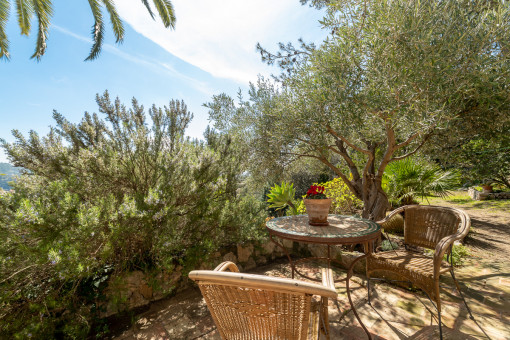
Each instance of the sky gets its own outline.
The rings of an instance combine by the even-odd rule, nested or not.
[[[73,123],[78,123],[86,112],[97,112],[96,95],[108,90],[111,97],[117,97],[128,106],[133,96],[147,108],[153,104],[160,106],[167,105],[171,99],[184,100],[194,117],[187,132],[192,138],[200,138],[208,124],[208,113],[203,104],[210,101],[213,95],[226,93],[235,98],[239,89],[246,91],[250,82],[255,82],[258,75],[268,76],[279,72],[278,68],[265,65],[256,51],[257,41],[270,51],[277,51],[278,42],[296,42],[300,37],[309,42],[320,43],[326,36],[319,22],[324,13],[303,5],[297,0],[172,0],[177,20],[175,30],[165,29],[159,20],[153,21],[140,0],[124,0],[115,2],[126,29],[124,43],[116,44],[108,22],[102,53],[97,60],[84,62],[92,45],[90,34],[93,18],[87,1],[54,0],[54,13],[50,30],[47,50],[40,63],[30,58],[35,48],[36,30],[28,37],[20,35],[13,9],[7,27],[11,59],[7,61],[0,61],[0,137],[13,143],[12,130],[16,129],[27,135],[31,129],[44,136],[54,124],[52,113],[55,109]],[[0,162],[8,162],[6,155],[0,149]]]

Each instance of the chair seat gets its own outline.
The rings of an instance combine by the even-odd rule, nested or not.
[[[383,270],[387,270],[399,273],[409,278],[413,278],[417,275],[424,277],[428,279],[432,279],[434,274],[433,257],[429,255],[413,251],[405,250],[392,250],[373,254],[368,261],[368,271]],[[450,266],[446,261],[442,261],[440,272],[441,274],[450,270]]]

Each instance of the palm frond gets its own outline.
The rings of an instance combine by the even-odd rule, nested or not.
[[[144,4],[147,9],[153,20],[155,19],[154,13],[151,8],[149,4],[148,0],[141,0],[143,4]]]
[[[110,20],[112,24],[113,31],[116,37],[116,42],[120,44],[123,40],[125,31],[124,28],[122,21],[119,16],[115,7],[113,0],[102,0],[107,10],[110,15]]]
[[[9,42],[7,38],[6,31],[5,33],[6,26],[9,16],[10,5],[9,0],[0,0],[0,59],[9,59],[10,57],[8,50],[9,46]]]
[[[161,18],[165,27],[175,29],[175,22],[176,20],[173,6],[169,0],[153,0],[155,6],[158,11],[159,15]]]
[[[35,58],[39,61],[44,54],[47,46],[48,33],[50,24],[50,20],[53,13],[51,0],[32,0],[33,9],[37,17],[38,23],[38,33],[36,45],[36,49],[34,53],[30,58]]]
[[[383,178],[383,188],[388,195],[391,202],[399,204],[408,204],[419,197],[423,199],[432,195],[443,197],[450,195],[450,191],[456,188],[459,184],[460,175],[458,171],[445,171],[439,166],[418,161],[413,158],[406,159],[389,164],[386,169]]]
[[[95,21],[91,32],[93,40],[93,45],[90,52],[89,56],[84,60],[88,61],[96,59],[100,54],[103,41],[104,37],[104,26],[100,0],[89,0],[89,5],[92,11]]]
[[[32,4],[30,0],[16,0],[16,7],[18,22],[18,24],[21,30],[21,34],[28,36],[30,32],[31,28],[31,21],[33,13],[33,8]]]

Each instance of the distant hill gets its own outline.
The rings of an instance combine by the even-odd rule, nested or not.
[[[13,177],[19,174],[20,172],[20,168],[15,167],[8,163],[0,163],[0,188],[2,188],[5,190],[10,190],[10,185],[9,187],[8,182],[13,181]]]

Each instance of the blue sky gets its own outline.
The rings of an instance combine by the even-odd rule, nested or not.
[[[327,34],[320,29],[321,12],[302,5],[296,0],[173,0],[177,19],[176,31],[165,29],[161,23],[152,21],[140,0],[128,0],[116,1],[119,13],[124,21],[126,31],[124,44],[116,45],[109,26],[101,56],[93,62],[84,61],[91,47],[90,32],[93,20],[87,1],[54,0],[54,13],[46,54],[40,62],[30,59],[35,47],[36,31],[29,38],[20,36],[13,10],[7,28],[10,45],[11,61],[0,61],[0,137],[13,142],[11,130],[17,129],[26,135],[31,129],[45,135],[53,123],[52,114],[54,108],[72,122],[78,122],[85,111],[96,112],[95,94],[108,90],[113,97],[117,96],[127,105],[133,96],[146,107],[154,104],[162,107],[172,99],[183,99],[195,117],[188,131],[189,136],[200,138],[208,123],[207,110],[201,105],[210,100],[213,95],[223,92],[235,96],[239,88],[245,90],[250,82],[256,80],[258,74],[267,75],[278,72],[278,68],[271,68],[261,62],[255,48],[257,41],[270,50],[276,51],[278,42],[296,42],[299,37],[319,43]],[[0,163],[8,160],[0,149]]]

